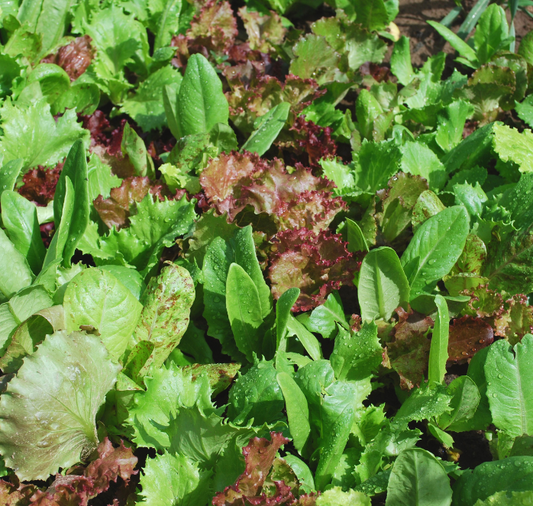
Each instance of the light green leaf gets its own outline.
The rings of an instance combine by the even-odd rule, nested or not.
[[[463,250],[469,230],[469,217],[465,208],[461,206],[455,206],[446,209],[425,221],[418,229],[402,256],[401,262],[411,287],[410,301],[422,293],[431,291],[442,277],[448,274],[459,257]]]
[[[337,331],[337,323],[341,325],[344,329],[348,330],[349,328],[338,291],[335,291],[328,295],[325,303],[319,306],[312,311],[308,318],[302,321],[311,332],[315,332],[320,334],[327,338],[333,337]]]
[[[447,474],[442,464],[429,452],[420,448],[413,448],[404,451],[399,455],[394,464],[387,488],[386,506],[450,506],[452,498],[452,491]]]
[[[440,295],[436,295],[435,299],[435,303],[437,307],[437,316],[432,335],[428,368],[428,378],[429,382],[443,383],[446,372],[446,363],[448,359],[449,323],[449,313],[446,299]]]
[[[65,326],[64,321],[64,312],[62,306],[56,306],[48,307],[36,312],[29,318],[20,325],[12,335],[9,345],[5,353],[0,360],[0,366],[5,374],[12,373],[16,373],[20,368],[25,357],[34,353],[38,345],[43,342],[46,336],[51,334],[55,331],[64,330]]]
[[[326,388],[321,401],[322,435],[320,447],[321,451],[315,477],[317,490],[322,490],[331,480],[348,440],[357,410],[362,409],[362,402],[371,391],[370,381],[367,377],[364,381],[352,382],[336,381]]]
[[[33,279],[32,272],[28,263],[24,256],[18,251],[2,229],[0,229],[0,302],[10,299],[15,293],[31,284]]]
[[[147,459],[140,482],[142,488],[141,499],[137,504],[148,506],[197,506],[201,504],[207,504],[213,495],[210,485],[212,471],[204,470],[200,471],[197,463],[182,455],[175,455],[165,452],[153,459]]]
[[[347,249],[353,253],[361,251],[364,252],[369,252],[369,247],[361,228],[357,223],[350,219],[346,217],[347,240],[348,244]]]
[[[55,233],[49,246],[46,252],[42,270],[37,278],[37,282],[45,284],[40,278],[46,277],[49,272],[54,278],[56,274],[53,274],[63,259],[64,250],[69,236],[71,219],[74,209],[75,192],[72,181],[69,177],[65,177],[63,187],[62,204],[57,215],[60,220]]]
[[[148,155],[144,141],[140,137],[133,128],[132,129],[127,122],[124,126],[123,135],[121,145],[121,149],[123,156],[127,156],[134,169],[134,175],[142,177],[147,176],[151,178],[155,177],[153,162],[151,156]]]
[[[100,194],[105,199],[110,196],[110,190],[121,185],[122,180],[112,173],[110,166],[103,163],[99,157],[95,154],[91,152],[87,166],[88,186],[89,202],[92,203]]]
[[[447,182],[448,178],[445,167],[432,150],[427,146],[419,142],[406,142],[402,148],[402,157],[400,167],[404,172],[421,176],[428,181],[430,189],[435,190],[441,190]]]
[[[529,386],[533,381],[533,338],[532,334],[528,334],[513,348],[504,340],[492,344],[489,350],[484,369],[487,380],[487,394],[494,424],[500,429],[515,437],[523,435],[533,435],[533,393]]]
[[[137,51],[141,46],[141,32],[145,30],[140,23],[134,20],[133,16],[129,16],[125,15],[122,8],[114,5],[113,6],[95,12],[91,18],[91,22],[84,27],[86,32],[91,38],[98,51],[98,60],[105,68],[111,77],[120,75],[125,65],[133,61],[132,58]]]
[[[282,102],[274,107],[261,118],[258,126],[241,148],[241,152],[245,150],[251,152],[256,153],[261,156],[269,149],[278,136],[285,124],[289,114],[290,108],[290,104],[286,102]]]
[[[474,381],[467,375],[459,377],[452,381],[448,387],[449,393],[453,396],[450,405],[452,409],[451,413],[445,413],[439,419],[439,426],[449,431],[460,432],[469,430],[469,423],[475,414],[481,398],[479,390]]]
[[[414,72],[411,61],[410,44],[410,39],[402,35],[399,40],[395,42],[390,62],[393,74],[398,78],[398,82],[406,86],[410,83],[414,76]]]
[[[363,260],[359,276],[358,287],[358,298],[362,317],[364,321],[371,321],[381,318],[388,321],[396,309],[400,306],[407,308],[409,299],[409,284],[396,253],[391,247],[380,247],[369,252]]]
[[[533,172],[533,134],[530,130],[526,129],[521,133],[517,130],[501,124],[495,123],[493,127],[494,134],[493,143],[494,150],[504,162],[513,162],[517,165],[520,172]]]
[[[307,401],[302,391],[292,377],[284,372],[277,374],[277,381],[283,393],[289,425],[289,429],[292,437],[295,448],[301,453],[307,441],[311,431],[309,420],[309,410]]]
[[[323,158],[319,162],[327,179],[333,181],[337,187],[334,191],[336,195],[342,195],[355,190],[355,181],[353,169],[352,165],[346,165],[337,159]]]
[[[316,502],[316,506],[344,506],[348,504],[351,506],[371,506],[371,502],[370,498],[361,492],[353,490],[343,491],[341,487],[334,487],[327,490],[317,497]]]
[[[345,329],[339,326],[339,332],[335,339],[335,346],[330,358],[331,364],[335,372],[335,376],[339,380],[356,381],[371,377],[381,363],[383,351],[378,336],[378,329],[374,322],[369,323],[364,323],[360,330],[355,333],[349,332]]]
[[[98,332],[112,359],[117,361],[126,349],[141,314],[142,306],[127,288],[123,285],[109,272],[95,268],[88,268],[76,276],[69,284],[66,289],[63,302],[65,310],[67,330],[70,332],[79,330],[80,326],[93,328]]]
[[[64,34],[70,10],[74,3],[73,0],[23,0],[18,13],[18,18],[21,23],[26,25],[30,31],[42,35],[42,54],[45,55],[58,44]]]
[[[3,421],[0,433],[0,449],[7,465],[15,471],[20,480],[45,480],[61,468],[67,468],[90,455],[96,449],[98,442],[95,421],[96,414],[116,380],[120,367],[110,361],[106,350],[97,337],[80,333],[56,332],[45,340],[34,354],[26,358],[16,377],[9,383],[7,392],[0,397],[0,407]]]
[[[253,360],[253,354],[260,355],[262,347],[262,336],[259,330],[263,322],[260,299],[258,291],[253,281],[243,268],[238,263],[232,263],[229,268],[226,284],[226,309],[237,347],[248,359],[251,363]]]
[[[153,370],[151,377],[145,378],[146,392],[140,392],[134,399],[134,406],[130,407],[128,423],[133,427],[135,435],[134,440],[138,446],[151,447],[161,450],[170,447],[170,440],[168,434],[163,430],[179,409],[197,406],[208,415],[213,411],[211,400],[211,390],[207,376],[201,375],[192,381],[192,371],[186,371],[178,367],[172,361],[168,366]]]
[[[179,91],[177,112],[180,137],[192,134],[207,132],[217,123],[228,124],[229,108],[227,100],[222,90],[222,83],[210,63],[201,54],[193,54],[188,61],[187,69]]]
[[[415,390],[407,400],[402,405],[395,416],[395,422],[402,424],[407,424],[412,421],[416,421],[429,420],[440,416],[445,413],[450,411],[450,406],[451,398],[445,386],[439,383],[426,384]]]
[[[180,26],[180,16],[182,8],[182,0],[169,0],[171,1],[164,2],[162,11],[157,22],[157,32],[155,33],[154,50],[161,48],[170,44],[172,36],[176,34]]]
[[[2,211],[1,215],[3,224],[11,240],[16,248],[27,260],[34,274],[38,274],[41,269],[45,255],[45,249],[41,237],[37,214],[36,206],[20,195],[16,192],[10,191],[3,191],[1,198],[1,203]]]
[[[10,191],[14,189],[18,177],[22,169],[23,163],[23,159],[14,159],[9,162],[5,163],[0,169],[0,196],[4,191],[8,190]]]
[[[203,265],[204,289],[204,315],[209,327],[207,334],[218,339],[222,342],[223,351],[236,360],[241,360],[243,356],[236,346],[227,314],[226,293],[226,283],[228,273],[231,263],[237,263],[243,268],[254,283],[258,291],[263,319],[270,313],[272,306],[272,301],[269,287],[264,280],[263,275],[256,256],[251,225],[241,229],[234,230],[230,237],[215,237],[210,243],[205,254]]]
[[[290,335],[296,335],[302,345],[313,360],[319,360],[322,356],[322,352],[320,344],[315,336],[307,330],[305,326],[301,323],[293,316],[289,315],[287,326]]]
[[[474,113],[474,109],[473,105],[462,100],[456,100],[438,112],[438,123],[435,140],[444,151],[448,151],[456,146],[462,141],[464,128],[466,119],[471,117]]]
[[[44,98],[24,107],[16,105],[7,100],[0,111],[3,134],[0,138],[0,155],[4,154],[4,164],[15,159],[23,159],[23,173],[29,168],[39,165],[51,166],[61,161],[69,152],[74,142],[79,138],[86,144],[89,138],[89,132],[81,127],[77,122],[76,111],[68,110],[56,122],[50,111],[50,106]]]
[[[135,338],[139,341],[148,341],[153,343],[155,347],[153,353],[153,368],[159,368],[179,343],[189,324],[190,312],[195,296],[194,283],[188,271],[184,268],[174,264],[168,264],[162,270],[159,276],[152,278],[141,298],[141,303],[143,307],[140,319],[135,331]]]
[[[132,97],[125,100],[121,109],[122,112],[126,112],[145,132],[156,129],[160,130],[166,123],[165,109],[162,94],[165,87],[172,87],[173,92],[177,93],[183,79],[180,73],[171,66],[165,66],[153,73],[144,81],[140,85],[137,91]]]

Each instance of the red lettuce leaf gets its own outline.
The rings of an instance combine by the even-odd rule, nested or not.
[[[37,489],[35,485],[23,483],[21,485],[16,475],[12,475],[8,478],[12,481],[0,480],[0,504],[4,506],[26,506],[30,505],[30,500]]]
[[[505,301],[505,311],[501,312],[498,316],[494,318],[494,322],[495,334],[505,338],[513,345],[519,342],[526,333],[533,333],[533,307],[528,305],[526,296],[522,294],[518,294]]]
[[[494,333],[492,327],[480,318],[473,318],[469,316],[465,316],[459,319],[455,319],[450,327],[449,335],[448,356],[448,361],[452,363],[460,363],[465,362],[481,349],[491,344],[494,340]]]
[[[307,311],[319,305],[324,303],[328,294],[344,285],[352,286],[355,272],[360,269],[360,264],[347,249],[345,244],[340,234],[333,234],[327,230],[316,233],[310,230],[304,228],[293,230],[286,230],[278,234],[272,248],[273,254],[269,274],[273,295],[276,300],[289,288],[298,287],[301,291],[300,295],[292,309],[296,311]]]
[[[256,65],[247,62],[234,66],[228,66],[223,70],[231,90],[226,93],[230,109],[230,118],[238,129],[245,133],[251,133],[254,129],[254,123],[257,118],[265,114],[281,102],[288,102],[291,106],[292,118],[297,117],[305,108],[326,92],[319,89],[318,83],[312,79],[305,79],[289,74],[282,83],[277,77],[265,74],[265,65],[260,62]]]
[[[403,389],[411,389],[419,385],[423,382],[427,367],[429,355],[430,341],[426,336],[427,332],[433,325],[432,319],[412,310],[407,312],[400,307],[396,310],[399,320],[392,331],[393,339],[387,346],[387,354],[390,365],[398,374],[400,378],[400,387]]]
[[[138,473],[134,469],[138,461],[131,449],[125,447],[122,442],[118,448],[114,448],[107,437],[97,448],[98,458],[92,462],[83,470],[83,474],[77,474],[57,475],[54,481],[46,491],[38,491],[33,495],[31,504],[39,506],[68,506],[72,505],[87,506],[89,500],[108,490],[112,481],[116,483],[119,477],[127,484],[132,476]]]
[[[271,489],[264,491],[263,487],[270,473],[279,448],[290,441],[280,433],[271,432],[271,442],[264,438],[252,438],[247,446],[242,449],[245,460],[245,471],[237,480],[235,484],[227,487],[223,492],[218,492],[211,503],[215,506],[236,506],[255,505],[268,506],[282,504],[292,504],[295,499],[290,487],[282,481],[274,481],[275,490],[273,494]]]
[[[52,169],[40,167],[32,169],[25,173],[23,177],[23,184],[18,190],[19,194],[23,196],[28,200],[39,206],[46,206],[49,202],[53,200],[57,183],[64,164],[62,161]]]
[[[91,46],[92,37],[85,35],[75,39],[67,45],[62,47],[54,54],[48,56],[41,60],[42,63],[53,63],[63,68],[73,82],[84,73],[91,63],[95,55],[95,51]]]
[[[290,128],[288,133],[281,137],[277,144],[285,148],[291,148],[295,151],[297,155],[306,155],[307,159],[297,158],[303,163],[312,167],[319,167],[318,161],[323,158],[331,158],[335,157],[337,150],[337,146],[331,137],[332,129],[329,127],[322,127],[310,121],[305,120],[304,116],[298,116]]]
[[[245,6],[239,9],[238,13],[244,24],[248,37],[248,42],[252,50],[258,50],[264,53],[272,53],[276,51],[274,46],[282,43],[284,39],[287,29],[283,26],[281,17],[276,12],[272,11],[268,14],[260,14],[259,12],[248,10]]]
[[[238,33],[237,26],[237,22],[230,4],[228,1],[218,2],[214,0],[209,0],[202,8],[199,13],[192,20],[191,27],[187,32],[187,37],[190,41],[194,41],[192,45],[202,45],[209,51],[220,53],[227,51],[234,43]]]
[[[239,213],[249,206],[257,216],[263,213],[269,215],[280,231],[295,228],[307,228],[317,232],[326,228],[338,212],[345,209],[345,204],[340,197],[333,198],[331,191],[334,184],[326,179],[313,176],[310,170],[298,166],[295,171],[289,174],[280,160],[276,159],[270,162],[260,158],[257,154],[232,152],[212,159],[200,177],[200,182],[210,205],[220,214],[227,213],[229,222],[234,221]]]
[[[129,225],[129,217],[132,213],[132,207],[136,203],[141,202],[149,192],[161,201],[166,199],[182,198],[184,190],[172,193],[165,184],[158,181],[153,181],[146,177],[129,177],[124,179],[120,187],[111,189],[109,198],[105,199],[100,196],[95,199],[93,204],[103,222],[110,228],[114,227],[118,230]]]

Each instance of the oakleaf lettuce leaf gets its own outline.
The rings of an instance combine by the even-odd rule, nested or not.
[[[67,468],[79,461],[87,458],[98,445],[95,421],[96,414],[116,380],[120,367],[110,361],[106,348],[97,337],[79,332],[70,333],[59,331],[47,337],[34,354],[26,358],[16,377],[9,383],[7,391],[0,396],[0,414],[2,421],[0,432],[0,450],[8,466],[16,472],[20,480],[44,480],[61,468]]]

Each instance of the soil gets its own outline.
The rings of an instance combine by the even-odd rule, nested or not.
[[[441,36],[425,22],[432,20],[440,22],[455,6],[454,0],[400,0],[400,11],[394,22],[400,30],[400,34],[410,37],[412,63],[416,66],[420,66],[426,61],[428,57],[442,51],[451,54],[455,53],[452,47],[443,40]],[[522,11],[518,11],[514,19],[516,35],[517,47],[518,49],[521,38],[533,29],[533,19]],[[466,17],[477,1],[473,0],[462,1],[463,10],[451,27],[456,32]],[[533,7],[528,7],[528,8],[533,15]]]

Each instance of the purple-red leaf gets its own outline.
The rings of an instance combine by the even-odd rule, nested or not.
[[[269,271],[269,277],[271,282],[273,296],[277,299],[289,288],[298,287],[301,293],[292,309],[296,311],[307,311],[325,302],[328,294],[344,285],[352,286],[355,272],[360,268],[360,264],[347,249],[341,235],[332,233],[328,231],[322,231],[317,234],[307,229],[288,230],[279,233],[273,247],[274,254]]]
[[[455,319],[450,327],[449,332],[448,361],[460,363],[469,359],[481,349],[491,344],[494,340],[494,333],[492,327],[480,318],[473,318],[469,316],[465,316],[459,319]]]
[[[219,214],[227,213],[229,221],[233,221],[245,207],[250,206],[257,215],[264,213],[270,216],[280,230],[286,230],[305,227],[317,232],[326,228],[338,212],[344,209],[345,205],[341,198],[333,198],[331,193],[332,183],[326,179],[315,177],[309,170],[299,166],[290,175],[286,170],[284,164],[278,159],[268,162],[260,158],[257,154],[232,152],[228,154],[223,154],[212,160],[203,172],[200,181],[210,204],[216,209]]]
[[[264,438],[252,438],[247,446],[242,449],[245,460],[245,471],[237,480],[235,484],[228,487],[214,497],[212,502],[213,506],[243,506],[247,505],[262,506],[268,506],[282,504],[293,504],[294,497],[289,486],[282,481],[274,481],[275,493],[270,490],[268,494],[263,490],[263,486],[270,473],[279,448],[290,441],[280,433],[271,432],[271,442]]]

